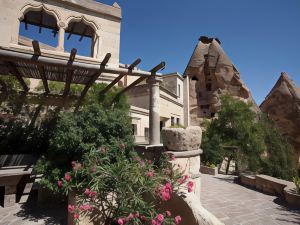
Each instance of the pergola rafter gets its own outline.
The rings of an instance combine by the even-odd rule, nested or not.
[[[8,69],[17,79],[25,92],[28,92],[29,90],[29,89],[26,83],[17,69],[15,68],[13,63],[6,61],[5,60],[4,65],[6,65]]]
[[[149,71],[144,71],[136,69],[136,66],[141,62],[141,58],[136,60],[127,68],[116,67],[108,65],[108,62],[111,57],[111,53],[107,53],[101,63],[97,64],[92,59],[90,62],[82,61],[78,58],[76,58],[76,49],[73,48],[68,58],[64,56],[57,57],[49,56],[42,54],[38,41],[32,41],[33,51],[26,53],[4,48],[0,48],[0,71],[8,71],[17,78],[24,90],[24,91],[28,92],[29,89],[24,81],[23,77],[41,79],[43,82],[46,96],[50,92],[47,81],[52,80],[61,82],[65,82],[64,92],[61,96],[62,98],[67,99],[70,91],[70,87],[72,83],[81,84],[85,86],[79,97],[76,107],[78,108],[90,88],[102,73],[118,75],[114,80],[110,82],[106,88],[101,92],[104,94],[120,80],[126,75],[137,76],[137,80],[123,89],[117,94],[118,96],[149,77],[157,75],[157,72],[165,66],[165,62],[162,62]],[[2,72],[3,76],[8,73]],[[1,67],[6,67],[4,70]]]
[[[40,76],[41,77],[45,92],[45,93],[49,93],[50,92],[49,89],[47,80],[45,74],[44,66],[40,65],[37,65]],[[32,43],[33,48],[34,52],[34,55],[37,57],[41,56],[41,52],[39,44],[39,42],[35,40],[33,40]]]
[[[109,90],[122,79],[125,75],[126,74],[122,74],[120,75],[106,87],[101,91],[101,94],[104,94]],[[133,62],[128,68],[129,71],[132,71],[141,61],[141,59],[139,58]]]

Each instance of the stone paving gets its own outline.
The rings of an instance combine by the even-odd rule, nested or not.
[[[66,225],[67,223],[66,214],[67,216],[67,206],[64,204],[58,204],[54,206],[36,206],[36,196],[32,196],[28,203],[24,204],[17,204],[11,207],[4,208],[0,205],[0,225]]]
[[[249,189],[233,182],[234,176],[226,175],[220,175],[214,176],[202,174],[201,181],[201,201],[204,207],[227,225],[285,225],[289,224],[291,225],[300,224],[300,209],[287,207],[278,197],[267,195],[251,189]]]

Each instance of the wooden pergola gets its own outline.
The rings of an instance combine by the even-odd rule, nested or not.
[[[101,93],[104,94],[122,79],[125,75],[138,76],[137,80],[120,90],[120,92],[116,95],[120,95],[149,77],[155,76],[159,70],[165,67],[165,62],[161,62],[149,71],[144,71],[136,69],[136,67],[141,61],[141,59],[137,59],[127,68],[114,67],[107,65],[111,57],[111,53],[107,53],[103,59],[99,64],[84,62],[76,60],[77,49],[72,49],[68,58],[58,57],[54,58],[42,53],[40,46],[38,41],[32,41],[32,45],[33,49],[31,53],[20,52],[0,47],[0,75],[12,75],[16,77],[25,92],[29,92],[29,88],[25,83],[24,78],[33,78],[42,80],[43,86],[45,91],[45,95],[49,94],[51,90],[49,90],[48,81],[54,81],[65,82],[64,91],[61,97],[66,98],[70,91],[70,84],[82,84],[84,87],[78,100],[78,107],[86,95],[89,89],[92,85],[103,73],[108,74],[117,74],[118,76],[112,81],[108,85]]]

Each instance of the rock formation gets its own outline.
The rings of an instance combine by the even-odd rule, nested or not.
[[[259,110],[253,99],[249,90],[240,78],[240,75],[238,71],[226,54],[220,45],[220,41],[216,38],[210,38],[202,36],[192,55],[183,76],[189,78],[189,88],[190,92],[189,101],[191,125],[198,125],[202,118],[213,118],[220,108],[220,96],[224,94],[228,94],[245,101],[249,101],[253,103],[253,107],[255,111]]]
[[[283,135],[287,137],[290,143],[294,146],[295,152],[295,156],[298,163],[298,167],[300,168],[300,90],[293,82],[289,77],[287,73],[281,73],[280,78],[260,106],[261,111],[269,115],[282,131]]]

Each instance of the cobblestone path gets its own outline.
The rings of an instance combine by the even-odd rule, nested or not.
[[[201,185],[201,201],[204,207],[212,213],[224,223],[227,225],[281,225],[293,225],[300,224],[300,209],[292,208],[287,207],[278,197],[264,194],[251,189],[249,189],[233,182],[234,177],[229,175],[220,175],[214,176],[202,174]]]

